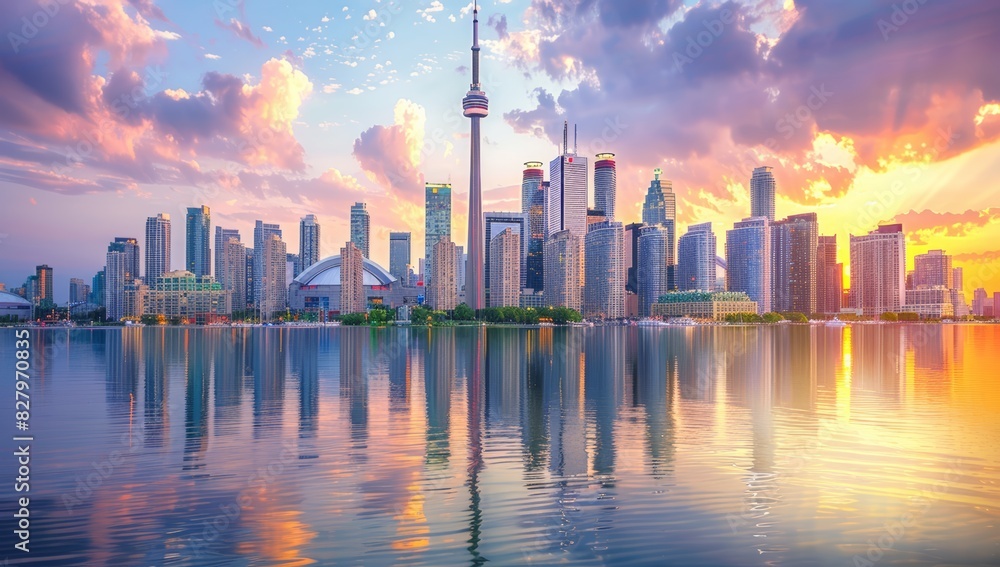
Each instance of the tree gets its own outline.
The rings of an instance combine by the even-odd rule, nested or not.
[[[452,318],[456,321],[473,321],[475,318],[475,312],[465,303],[460,303],[454,310]]]
[[[896,322],[900,319],[897,314],[893,312],[885,312],[880,315],[880,320],[888,322]]]
[[[920,322],[920,317],[918,313],[908,312],[903,312],[898,314],[898,320],[902,322],[902,321],[909,322]]]
[[[764,323],[772,324],[784,320],[784,318],[781,314],[773,312],[765,313],[762,318]]]
[[[349,313],[351,314],[346,314],[341,317],[341,324],[347,326],[359,326],[367,324],[367,319],[366,314],[362,313]]]

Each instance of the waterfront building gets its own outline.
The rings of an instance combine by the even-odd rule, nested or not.
[[[660,297],[673,289],[671,278],[673,269],[673,240],[672,223],[641,227],[638,242],[638,265],[637,272],[638,306],[639,315],[648,317],[651,313],[651,306]]]
[[[272,239],[273,236],[282,237],[282,232],[279,225],[267,223],[258,220],[255,222],[254,235],[253,262],[253,268],[249,271],[248,276],[252,279],[253,299],[252,303],[258,310],[263,300],[264,289],[263,284],[264,280],[263,276],[265,269],[265,244]],[[284,266],[284,257],[282,260],[282,266]]]
[[[878,316],[886,312],[899,312],[905,301],[906,258],[904,233],[901,224],[880,226],[867,235],[850,237],[851,293],[855,309],[868,316]]]
[[[920,318],[931,319],[940,319],[953,317],[955,313],[951,290],[945,286],[941,285],[930,286],[922,285],[915,289],[905,290],[905,304],[900,311],[920,314]]]
[[[716,276],[717,241],[713,232],[711,223],[703,223],[689,226],[687,233],[678,239],[678,258],[676,284],[679,291],[695,290],[710,291],[715,291]]]
[[[210,208],[206,206],[187,208],[186,225],[186,269],[199,277],[211,274],[211,250],[210,246],[211,230]]]
[[[758,303],[751,299],[749,295],[744,292],[719,291],[715,292],[703,291],[677,291],[662,295],[652,307],[652,316],[667,318],[676,317],[688,317],[696,319],[722,320],[728,315],[736,314],[759,313]]]
[[[843,264],[837,262],[837,238],[835,234],[830,236],[819,236],[817,241],[816,296],[816,312],[829,315],[841,313],[843,290]]]
[[[69,303],[74,304],[81,303],[85,303],[89,301],[90,289],[90,285],[86,284],[84,280],[79,278],[71,278],[69,286]]]
[[[913,272],[912,289],[918,289],[922,286],[950,288],[953,284],[952,256],[945,254],[943,250],[931,250],[926,253],[914,256],[914,264],[915,268]]]
[[[146,244],[145,263],[145,279],[150,282],[155,282],[158,277],[165,273],[171,271],[171,238],[172,232],[170,215],[166,213],[160,213],[153,217],[147,217],[145,232]]]
[[[726,264],[727,290],[746,293],[758,305],[759,313],[771,312],[771,252],[770,223],[766,217],[755,217],[745,219],[734,224],[734,229],[727,231],[726,254]]]
[[[582,248],[579,237],[569,230],[563,230],[550,236],[546,242],[544,255],[546,280],[544,293],[546,305],[552,307],[567,307],[577,310],[581,309],[581,268],[582,260],[581,256]]]
[[[495,236],[509,228],[518,238],[520,249],[518,257],[520,279],[518,293],[521,288],[527,287],[527,276],[526,263],[528,255],[528,220],[523,213],[509,212],[487,212],[484,216],[485,238],[485,250],[490,250],[490,244]],[[488,302],[492,306],[493,302],[489,299],[492,287],[491,263],[487,262],[485,266],[485,285]]]
[[[490,307],[497,307],[518,306],[522,289],[521,282],[522,250],[522,237],[509,226],[492,237],[489,248],[490,256],[488,267],[490,275],[489,284]],[[486,229],[489,230],[489,222]]]
[[[522,180],[522,212],[527,219],[528,227],[527,257],[524,272],[525,287],[538,291],[544,290],[544,242],[546,235],[545,203],[547,196],[548,184],[544,182],[543,162],[526,162]]]
[[[364,286],[364,262],[365,258],[362,252],[353,241],[345,244],[340,251],[340,291],[341,295],[340,304],[340,314],[361,313],[367,311],[367,304]]]
[[[136,314],[126,309],[126,302],[125,293],[126,285],[131,285],[138,279],[139,259],[139,247],[138,240],[134,238],[118,237],[108,246],[106,258],[104,290],[105,290],[104,306],[106,307],[106,315],[109,320],[116,321],[128,316],[133,316]]]
[[[389,271],[396,279],[401,281],[404,285],[409,285],[408,278],[408,271],[411,265],[411,232],[390,232],[389,239]]]
[[[223,289],[230,289],[227,282],[226,265],[226,260],[224,256],[224,248],[230,239],[242,240],[238,229],[227,229],[220,226],[216,226],[214,236],[214,273],[215,280],[223,286]],[[152,279],[147,282],[152,283],[156,279]]]
[[[584,244],[586,284],[584,288],[583,315],[587,317],[607,319],[619,319],[625,317],[625,284],[626,276],[624,254],[624,228],[621,222],[604,221],[590,225]]]
[[[433,259],[433,248],[441,239],[451,240],[451,207],[452,188],[451,184],[440,184],[426,183],[425,188],[425,253],[424,257],[425,265],[429,267]],[[424,276],[424,286],[430,286],[433,275],[422,272]]]
[[[562,231],[569,230],[581,245],[586,233],[588,194],[588,161],[586,157],[577,156],[575,147],[571,152],[568,145],[568,124],[564,122],[562,154],[550,161],[550,183],[547,196],[547,234],[550,238]]]
[[[157,278],[154,283],[129,286],[127,302],[137,315],[162,316],[168,320],[178,319],[201,324],[217,322],[227,318],[232,314],[231,301],[231,292],[226,290],[210,276],[198,276],[186,270],[170,271]]]
[[[321,260],[301,273],[289,285],[289,305],[292,310],[303,311],[317,314],[321,320],[327,320],[345,311],[341,304],[343,296],[342,289],[342,255],[336,255]],[[370,306],[379,305],[395,309],[404,305],[416,305],[418,296],[424,291],[414,287],[406,287],[387,270],[373,261],[361,257],[362,278],[364,311]]]
[[[36,305],[49,307],[54,305],[53,274],[53,269],[49,266],[44,264],[36,266],[36,275],[37,294],[35,300]]]
[[[287,256],[286,245],[277,234],[271,234],[269,238],[262,243],[261,250],[261,271],[259,275],[261,293],[256,306],[262,320],[269,320],[286,309],[288,287],[286,282],[287,264]]]
[[[231,307],[233,311],[243,311],[247,309],[247,286],[248,282],[247,271],[248,265],[252,266],[252,262],[248,262],[248,255],[245,245],[239,240],[238,236],[231,236],[216,249],[216,253],[218,277],[217,281],[223,289],[230,292]],[[221,264],[217,261],[221,258]]]
[[[789,216],[785,219],[772,223],[770,227],[771,244],[772,294],[771,310],[779,312],[796,312],[808,315],[817,312],[817,305],[818,229],[818,222],[816,212]]]
[[[428,293],[431,306],[436,310],[447,311],[453,310],[458,305],[458,253],[456,245],[452,241],[445,239],[440,239],[434,246],[430,265],[431,283]]]

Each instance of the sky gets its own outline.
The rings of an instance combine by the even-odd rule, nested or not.
[[[453,240],[466,243],[470,124],[461,115],[461,99],[469,88],[472,3],[450,1],[266,2],[251,0],[7,0],[0,7],[0,282],[16,288],[43,262],[54,268],[56,302],[67,301],[70,277],[89,279],[103,267],[107,243],[120,235],[144,239],[145,218],[165,211],[173,218],[172,266],[183,268],[185,208],[208,204],[213,226],[238,229],[249,243],[255,219],[281,224],[289,252],[298,252],[298,220],[316,213],[322,226],[321,255],[335,255],[347,239],[350,204],[364,200],[372,214],[372,260],[387,266],[389,231],[412,230],[414,265],[423,248],[423,182],[453,182]],[[749,214],[748,184],[753,167],[773,165],[777,181],[777,216],[817,211],[821,234],[837,234],[840,260],[849,264],[848,235],[867,233],[881,223],[903,223],[910,267],[916,254],[943,248],[965,272],[965,289],[1000,290],[1000,85],[995,59],[1000,50],[1000,3],[983,0],[796,0],[486,0],[480,4],[483,88],[490,98],[490,116],[483,121],[484,210],[519,210],[522,163],[555,158],[564,121],[579,125],[579,154],[614,151],[618,165],[617,221],[637,222],[653,168],[662,168],[678,197],[678,235],[690,224],[712,221],[724,256],[725,229]]]

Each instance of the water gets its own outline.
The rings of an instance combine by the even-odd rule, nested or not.
[[[31,553],[12,550],[14,442],[3,442],[1,517],[7,517],[0,558],[53,565],[519,565],[1000,565],[1000,382],[996,366],[1000,326],[855,326],[844,329],[800,326],[750,327],[539,329],[202,329],[34,330],[31,388]],[[0,330],[0,363],[13,369],[14,331]],[[0,389],[0,407],[13,408],[13,379]]]

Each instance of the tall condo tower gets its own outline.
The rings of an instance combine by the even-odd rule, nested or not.
[[[472,81],[469,91],[463,100],[463,115],[471,119],[470,194],[469,201],[468,232],[468,261],[466,273],[466,302],[471,308],[476,310],[485,308],[484,271],[485,267],[484,230],[482,210],[480,120],[488,115],[488,99],[485,93],[481,90],[479,68],[478,17],[478,7],[475,3],[473,12]]]
[[[616,170],[615,153],[598,153],[596,157],[594,168],[595,208],[603,212],[608,221],[615,221],[616,189]]]

